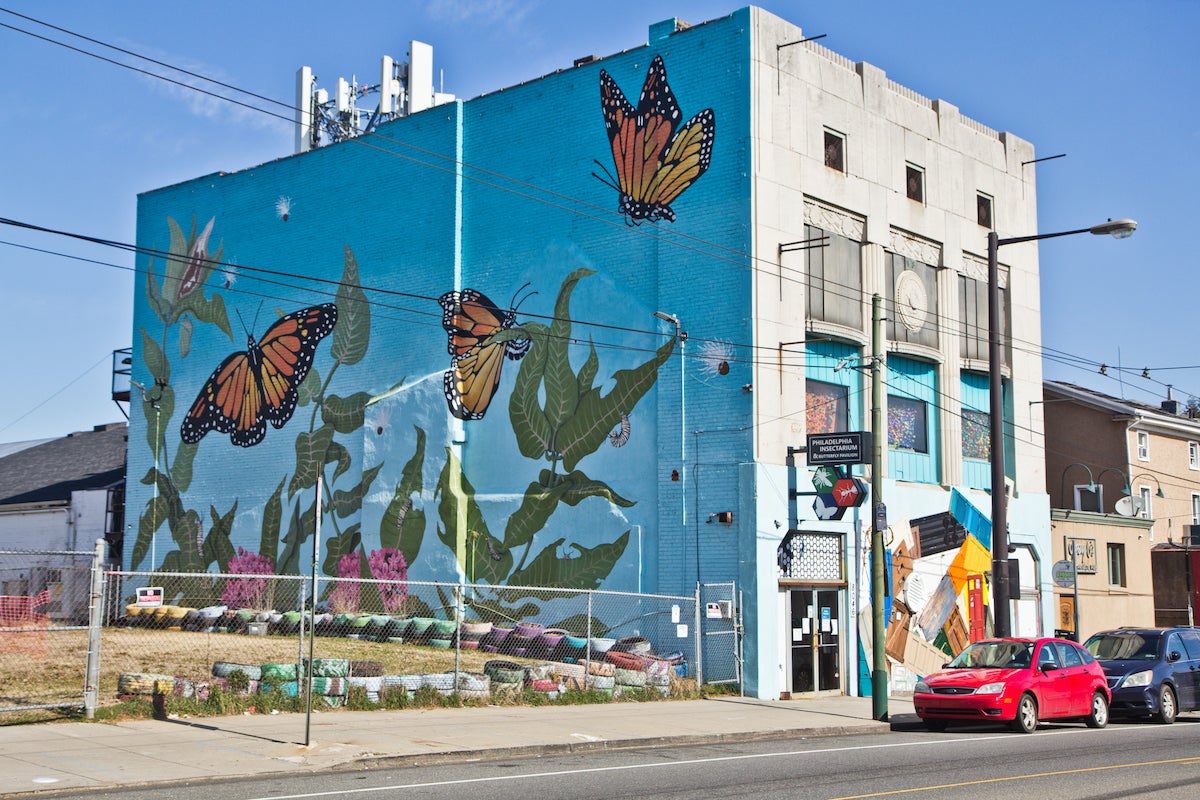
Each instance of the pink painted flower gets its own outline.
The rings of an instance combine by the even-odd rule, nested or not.
[[[357,549],[342,556],[339,560],[337,566],[338,577],[346,580],[339,580],[331,592],[328,601],[330,611],[334,613],[357,613],[360,607],[361,593],[361,584],[357,581],[361,576],[360,553]]]
[[[407,562],[402,552],[393,548],[384,548],[370,552],[368,562],[373,577],[381,581],[388,581],[379,585],[379,589],[385,612],[389,614],[394,614],[400,611],[408,597],[407,584]]]
[[[221,602],[231,608],[262,608],[264,596],[269,588],[270,580],[265,576],[255,578],[228,578],[221,596]],[[274,565],[269,558],[238,547],[237,554],[229,560],[228,570],[229,574],[271,576],[275,574]]]

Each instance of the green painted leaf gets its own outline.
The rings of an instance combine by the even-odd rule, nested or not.
[[[332,357],[341,364],[353,364],[362,359],[368,348],[370,332],[370,307],[365,294],[361,288],[358,267],[355,257],[349,246],[345,246],[345,267],[335,301],[338,309],[338,322],[333,332]]]
[[[403,553],[407,565],[412,565],[417,557],[422,543],[426,520],[423,509],[413,508],[415,494],[419,496],[422,490],[422,473],[426,435],[422,428],[414,426],[417,436],[417,441],[414,453],[403,469],[401,480],[381,519],[380,528],[381,547],[396,549]]]
[[[581,590],[599,589],[602,580],[608,576],[627,547],[630,531],[625,531],[614,543],[598,545],[594,548],[587,548],[573,543],[569,546],[579,554],[570,558],[559,558],[556,551],[566,539],[561,538],[546,546],[526,568],[514,572],[508,583],[518,587],[529,586]],[[507,589],[504,594],[509,598],[527,595],[519,589]]]
[[[306,406],[317,399],[320,394],[322,385],[318,369],[314,365],[298,387],[298,406]]]
[[[581,396],[593,387],[594,380],[598,370],[599,364],[598,357],[593,342],[589,339],[589,354],[584,364],[581,368],[577,379]]]
[[[150,545],[157,530],[162,527],[169,517],[170,505],[168,499],[160,495],[151,497],[147,502],[145,510],[139,519],[137,537],[131,555],[131,568],[136,569],[140,566],[150,550]],[[151,564],[150,570],[158,566]]]
[[[193,332],[193,323],[190,317],[185,317],[180,321],[179,328],[179,346],[181,358],[186,358],[190,352],[190,345]]]
[[[446,448],[447,460],[442,470],[437,491],[439,499],[439,514],[442,524],[437,529],[439,538],[455,555],[469,583],[499,583],[512,568],[513,560],[511,552],[497,539],[489,533],[487,524],[475,499],[475,490],[463,472],[459,460],[450,449]],[[461,518],[465,531],[465,552],[458,552],[457,534]]]
[[[547,351],[544,373],[545,399],[545,411],[551,427],[557,429],[573,416],[579,401],[579,387],[577,378],[570,365],[569,350],[571,342],[570,297],[579,280],[593,274],[593,270],[582,268],[574,271],[563,281],[557,298],[549,335],[546,339]]]
[[[349,452],[344,445],[339,442],[333,441],[329,446],[326,452],[325,459],[325,463],[337,463],[330,482],[335,484],[340,476],[348,472],[352,464],[352,459]]]
[[[357,550],[361,544],[361,532],[359,523],[355,523],[338,536],[332,537],[324,543],[325,555],[321,568],[324,574],[336,577],[338,564],[342,557]],[[360,557],[360,578],[361,576],[362,564],[366,561],[365,557]]]
[[[360,429],[364,423],[364,409],[371,396],[365,392],[359,392],[347,397],[341,397],[337,395],[328,396],[321,405],[321,416],[324,423],[332,425],[338,433],[352,433]]]
[[[176,221],[168,216],[167,221],[170,234],[170,244],[169,253],[165,259],[165,268],[163,286],[163,293],[166,298],[177,298],[180,282],[180,278],[186,265],[186,257],[189,250],[189,243],[195,236],[195,221],[193,217],[191,237],[186,236]]]
[[[300,574],[299,564],[301,547],[313,531],[313,527],[306,527],[305,516],[301,515],[299,502],[295,502],[293,506],[287,533],[282,540],[284,547],[276,566],[277,574],[296,575]],[[305,515],[311,518],[316,515]]]
[[[509,518],[505,528],[504,547],[509,549],[522,547],[531,541],[537,533],[543,529],[566,491],[570,487],[568,483],[560,481],[551,487],[544,485],[550,470],[542,470],[543,482],[531,482],[528,486],[520,506]]]
[[[142,402],[142,408],[146,423],[146,438],[152,454],[160,454],[164,453],[166,433],[169,428],[175,405],[175,397],[173,389],[169,385],[152,387],[148,389],[147,394],[159,398],[154,402]]]
[[[575,506],[584,499],[591,497],[600,497],[615,505],[627,508],[633,506],[637,502],[625,498],[618,494],[602,481],[590,479],[582,471],[576,470],[565,477],[567,488],[562,495],[562,501],[571,506]]]
[[[180,563],[186,566],[182,571],[204,571],[207,566],[201,554],[203,534],[199,515],[195,510],[189,509],[182,515],[171,518],[168,522],[171,532],[172,539],[178,547],[180,554]]]
[[[416,443],[413,455],[403,468],[399,490],[406,496],[420,493],[423,489],[422,473],[426,442],[426,432],[418,426],[413,425],[416,435]]]
[[[233,336],[222,295],[217,294],[207,297],[200,290],[187,295],[181,300],[176,309],[176,315],[180,316],[185,313],[195,317],[197,321],[215,325],[232,340]]]
[[[581,398],[577,412],[562,425],[555,440],[566,469],[573,470],[581,458],[595,451],[605,440],[608,434],[620,421],[621,414],[628,414],[656,382],[659,368],[669,358],[675,347],[675,338],[671,338],[656,351],[655,357],[634,369],[620,370],[613,375],[614,386],[608,394],[602,397],[598,388],[592,388]]]
[[[163,351],[155,340],[142,328],[142,358],[150,375],[157,385],[170,384],[170,365]]]
[[[334,429],[329,426],[324,426],[310,433],[302,432],[296,436],[295,445],[296,464],[288,490],[289,499],[298,491],[313,488],[324,465],[328,463],[326,455],[333,441]]]
[[[381,463],[362,472],[362,478],[358,485],[349,491],[337,490],[333,493],[332,510],[338,517],[344,519],[358,513],[361,509],[363,499],[369,490],[372,483],[383,465]]]
[[[285,479],[281,479],[280,483],[265,504],[262,520],[259,554],[270,559],[278,567],[277,561],[282,519],[282,493]]]
[[[171,310],[170,303],[162,296],[154,259],[149,257],[147,266],[146,283],[145,287],[148,304],[158,318],[160,322],[166,325],[171,316]]]
[[[520,452],[527,458],[541,458],[551,446],[552,430],[542,406],[539,391],[544,376],[549,328],[538,323],[527,323],[523,327],[532,341],[530,350],[522,360],[509,402],[510,419]]]
[[[224,515],[220,515],[215,507],[209,506],[211,522],[203,543],[202,553],[206,569],[209,564],[217,563],[220,572],[228,573],[230,560],[237,554],[230,538],[233,522],[236,512],[238,503],[236,499],[231,509]]]
[[[193,476],[193,463],[199,448],[199,443],[192,444],[181,442],[177,448],[174,461],[171,466],[171,477],[179,492],[187,492]]]

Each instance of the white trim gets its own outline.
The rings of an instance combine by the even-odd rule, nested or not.
[[[1189,469],[1194,470],[1200,470],[1200,442],[1194,441],[1188,441],[1188,448]]]
[[[1191,505],[1192,525],[1200,525],[1200,493],[1193,492],[1191,495]]]
[[[1077,511],[1083,511],[1081,492],[1089,490],[1089,485],[1085,484],[1073,485],[1073,508]],[[1103,497],[1103,486],[1096,483],[1094,493],[1096,496],[1098,508],[1093,510],[1089,509],[1092,513],[1103,513],[1104,508]]]
[[[1141,516],[1146,519],[1153,519],[1152,499],[1153,495],[1149,486],[1139,485],[1138,489],[1143,505]]]
[[[1136,454],[1139,461],[1150,461],[1150,437],[1148,431],[1135,430],[1136,438]]]

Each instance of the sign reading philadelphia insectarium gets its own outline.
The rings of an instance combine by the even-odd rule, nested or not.
[[[826,465],[864,464],[871,463],[872,440],[871,433],[866,431],[826,434],[808,434],[806,458],[809,466]]]

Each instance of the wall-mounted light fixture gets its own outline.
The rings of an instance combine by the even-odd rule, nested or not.
[[[732,524],[733,520],[733,511],[723,511],[721,512],[710,513],[708,516],[707,523],[710,524],[715,521],[724,524]]]

